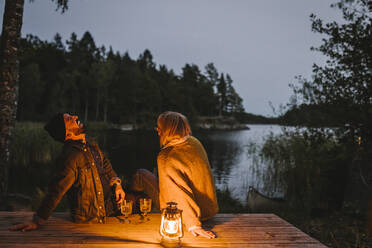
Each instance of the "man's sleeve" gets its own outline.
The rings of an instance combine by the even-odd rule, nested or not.
[[[40,224],[44,221],[47,220],[60,201],[64,195],[70,188],[75,181],[77,177],[76,172],[76,161],[71,156],[62,162],[57,169],[57,171],[53,179],[49,185],[47,193],[38,209],[35,214],[34,220]]]
[[[169,158],[165,160],[158,160],[159,185],[160,195],[160,201],[163,203],[161,207],[166,207],[163,205],[167,202],[175,202],[178,204],[178,208],[182,210],[182,214],[183,222],[187,228],[194,226],[201,226],[200,218],[201,214],[201,211],[194,198],[193,192],[191,186],[190,188],[191,183],[186,173],[180,169],[184,167],[181,162],[176,159]]]

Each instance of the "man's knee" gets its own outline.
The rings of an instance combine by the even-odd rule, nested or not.
[[[138,169],[136,172],[136,174],[145,175],[152,174],[149,170],[141,168],[142,169]]]
[[[143,191],[144,189],[144,178],[148,176],[150,172],[148,170],[144,169],[138,169],[134,175],[133,174],[131,185],[131,189],[135,191]]]

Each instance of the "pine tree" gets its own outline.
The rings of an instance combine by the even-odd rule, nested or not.
[[[227,86],[224,74],[222,73],[221,73],[217,86],[217,92],[219,99],[219,116],[221,116],[226,112],[227,102]]]

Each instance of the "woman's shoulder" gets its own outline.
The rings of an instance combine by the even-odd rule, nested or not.
[[[163,166],[167,167],[170,165],[180,164],[179,163],[179,161],[185,160],[183,158],[185,155],[185,151],[182,150],[182,147],[180,150],[180,146],[175,146],[173,147],[168,147],[160,151],[157,158],[158,165],[159,167],[163,167]]]
[[[162,163],[166,161],[170,154],[173,149],[173,147],[169,147],[162,149],[159,153],[157,158],[158,162],[159,164],[159,162]]]
[[[190,135],[187,141],[191,143],[199,143],[200,145],[200,141],[195,137]]]
[[[187,144],[195,149],[199,149],[203,148],[203,146],[201,142],[195,137],[194,136],[190,136],[187,141]]]

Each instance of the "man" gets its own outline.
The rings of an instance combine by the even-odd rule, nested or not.
[[[161,150],[157,159],[159,180],[149,171],[140,168],[134,176],[131,188],[135,191],[143,191],[153,199],[155,207],[165,208],[168,202],[178,202],[178,208],[182,210],[183,221],[188,231],[196,236],[200,236],[212,239],[216,237],[213,232],[206,230],[202,227],[202,221],[206,220],[214,216],[218,211],[218,207],[214,182],[210,166],[206,152],[203,146],[195,137],[191,136],[191,129],[185,116],[176,112],[164,112],[158,118],[157,125],[157,130],[160,140]]]
[[[21,224],[11,227],[11,231],[19,230],[23,232],[36,229],[46,221],[60,201],[64,194],[67,193],[70,205],[71,217],[74,222],[81,223],[104,223],[106,216],[114,215],[114,205],[124,199],[125,194],[121,186],[121,181],[117,176],[112,167],[108,159],[104,156],[96,143],[92,140],[86,137],[84,125],[78,121],[78,116],[72,116],[66,113],[58,113],[44,127],[51,137],[56,140],[64,143],[63,150],[57,161],[57,169],[54,178],[48,187],[48,191],[31,222]],[[114,191],[116,203],[112,201]]]

